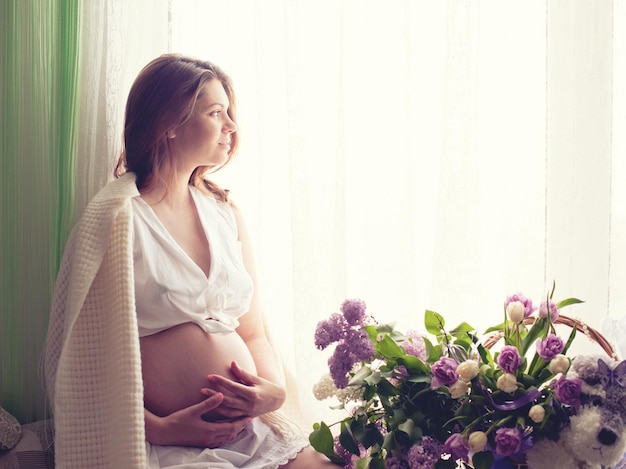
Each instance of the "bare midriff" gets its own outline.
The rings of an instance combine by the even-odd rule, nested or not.
[[[233,379],[230,369],[232,361],[236,361],[245,370],[256,373],[256,368],[250,352],[241,337],[235,332],[223,334],[207,333],[194,323],[185,323],[140,339],[144,393],[144,404],[146,409],[159,416],[165,416],[206,399],[200,390],[208,387],[207,375],[218,374]]]

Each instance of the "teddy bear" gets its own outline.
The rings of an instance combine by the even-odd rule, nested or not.
[[[562,430],[557,441],[539,440],[526,454],[527,463],[530,469],[578,468],[583,469],[608,469],[622,466],[626,448],[626,360],[618,363],[608,357],[592,356],[581,356],[574,359],[568,373],[568,378],[581,378],[581,406],[570,419],[569,425]]]

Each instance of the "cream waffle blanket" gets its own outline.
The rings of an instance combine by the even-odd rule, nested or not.
[[[90,203],[69,238],[59,272],[52,307],[45,353],[44,369],[47,392],[51,401],[55,426],[55,459],[57,469],[76,468],[146,469],[143,397],[139,343],[134,304],[134,287],[132,257],[132,214],[130,198],[138,195],[134,174],[128,174],[105,186]]]

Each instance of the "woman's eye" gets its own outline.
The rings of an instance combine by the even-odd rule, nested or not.
[[[221,114],[221,110],[215,110],[210,113],[211,116],[215,116],[216,117],[220,115]]]

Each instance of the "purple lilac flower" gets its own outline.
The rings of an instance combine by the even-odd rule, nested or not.
[[[457,381],[458,378],[456,373],[457,363],[454,359],[447,357],[442,357],[432,365],[431,369],[433,376],[430,387],[434,389],[446,385],[450,385]]]
[[[354,469],[354,461],[356,458],[355,456],[341,445],[338,437],[334,437],[334,449],[336,454],[341,458],[344,463],[344,468],[350,469]]]
[[[460,459],[467,460],[468,455],[469,451],[469,446],[467,441],[462,434],[458,433],[454,433],[445,441],[444,448],[445,452],[451,455],[453,461],[456,461]]]
[[[515,428],[501,427],[495,432],[496,452],[503,456],[509,456],[520,451],[522,440],[522,435],[519,429]]]
[[[347,375],[352,369],[355,363],[358,361],[352,353],[350,345],[345,342],[340,342],[336,347],[332,355],[328,361],[329,371],[335,385],[339,389],[344,389],[348,384],[349,379]]]
[[[497,360],[499,365],[502,370],[508,373],[515,374],[517,370],[520,366],[522,362],[522,359],[517,348],[515,346],[507,345],[503,346]]]
[[[421,445],[415,445],[410,448],[406,456],[410,469],[418,468],[416,469],[431,469],[440,458],[443,448],[441,444],[429,436],[422,437]]]
[[[537,339],[536,346],[537,352],[541,358],[547,361],[551,360],[563,351],[564,347],[564,344],[561,338],[554,334],[550,334],[544,339]]]
[[[359,299],[347,299],[341,305],[340,309],[348,324],[354,326],[362,326],[364,320],[366,316],[366,306],[365,302]]]
[[[385,460],[385,469],[410,469],[413,467],[408,465],[410,464],[401,456],[392,455]]]
[[[533,307],[532,300],[521,293],[517,293],[507,297],[505,303],[505,309],[511,303],[517,301],[521,302],[524,306],[524,317],[526,318],[530,316],[537,308]]]
[[[422,335],[416,331],[409,331],[405,334],[408,339],[399,344],[405,349],[406,354],[414,356],[418,358],[423,361],[425,361],[427,357],[426,348]]]
[[[395,369],[395,374],[392,382],[396,381],[395,382],[394,384],[396,384],[400,381],[402,381],[409,377],[409,373],[405,365],[397,365]]]
[[[582,386],[582,382],[579,378],[569,379],[562,375],[559,379],[552,382],[551,386],[557,399],[563,404],[572,406],[577,410],[580,406],[580,397]]]
[[[373,345],[367,332],[362,329],[349,329],[346,333],[346,337],[345,339],[346,343],[350,344],[350,351],[357,361],[367,361],[372,359],[375,353],[374,345]]]
[[[317,325],[315,333],[315,344],[318,349],[323,350],[331,344],[340,340],[345,337],[345,332],[347,328],[347,324],[344,317],[338,313],[332,313],[329,319],[320,321]]]
[[[546,300],[541,302],[539,309],[538,316],[544,318],[548,316],[548,312],[549,310],[550,317],[552,322],[555,322],[559,315],[559,311],[555,303],[551,301],[547,304]]]

